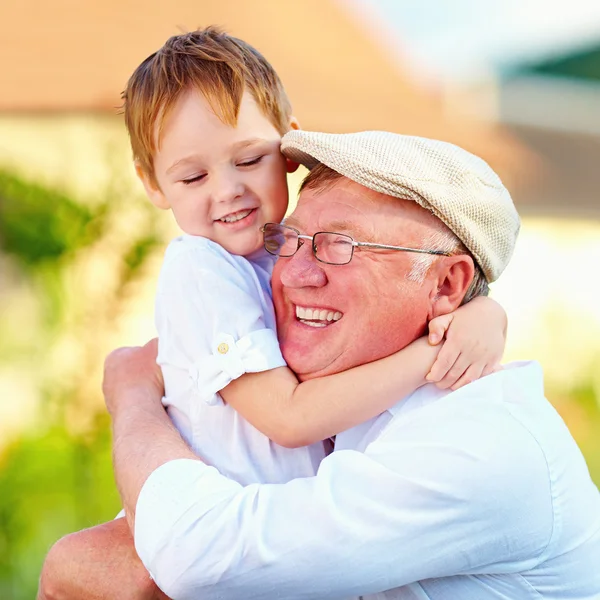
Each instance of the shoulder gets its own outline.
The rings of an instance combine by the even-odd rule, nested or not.
[[[251,264],[244,257],[232,255],[218,244],[206,238],[197,236],[183,235],[171,241],[166,250],[159,280],[159,289],[171,289],[194,282],[196,277],[201,277],[203,281],[228,281],[241,286],[246,279],[254,277],[254,271]]]
[[[519,373],[498,373],[445,396],[424,388],[407,400],[410,404],[403,413],[401,404],[392,420],[376,441],[368,447],[367,453],[379,462],[409,478],[415,478],[431,488],[464,500],[471,507],[474,519],[482,510],[485,514],[493,507],[499,519],[515,525],[522,519],[529,519],[530,533],[535,534],[539,542],[549,539],[554,518],[552,478],[549,463],[551,459],[546,432],[553,427],[555,416],[544,397],[540,371],[534,366]]]
[[[234,257],[226,251],[223,247],[209,239],[200,236],[182,235],[172,240],[169,244],[165,252],[164,259],[164,266],[168,267],[189,262],[195,263],[199,260],[201,261],[215,262],[234,263],[236,258],[239,259],[242,257]]]
[[[534,362],[526,365],[509,368],[505,371],[481,379],[455,392],[445,393],[430,385],[425,386],[392,409],[393,419],[375,443],[391,449],[409,442],[423,447],[434,446],[456,447],[475,453],[483,460],[490,462],[497,461],[503,452],[504,458],[521,454],[527,449],[524,457],[543,464],[546,444],[543,433],[556,416],[544,396],[540,369]]]

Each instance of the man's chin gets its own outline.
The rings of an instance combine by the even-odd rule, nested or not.
[[[338,361],[336,357],[320,355],[314,346],[310,347],[287,344],[283,343],[281,347],[283,356],[289,368],[292,369],[300,381],[304,381],[336,373],[344,370],[342,366],[337,367]]]

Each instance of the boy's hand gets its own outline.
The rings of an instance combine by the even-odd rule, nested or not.
[[[455,390],[479,378],[500,370],[500,361],[505,347],[507,319],[503,308],[492,299],[485,297],[478,297],[458,308],[455,312],[437,317],[429,323],[429,343],[436,346],[446,337],[442,348],[427,378],[429,382],[435,383],[441,389],[451,388]]]

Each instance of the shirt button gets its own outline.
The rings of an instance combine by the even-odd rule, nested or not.
[[[217,350],[220,354],[226,354],[229,350],[229,345],[226,343],[222,343],[218,345]]]

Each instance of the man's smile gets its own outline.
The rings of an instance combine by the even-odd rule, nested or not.
[[[332,310],[327,308],[313,307],[309,307],[296,305],[296,316],[297,320],[304,324],[314,327],[326,327],[338,321],[342,318],[343,314],[339,311]]]

